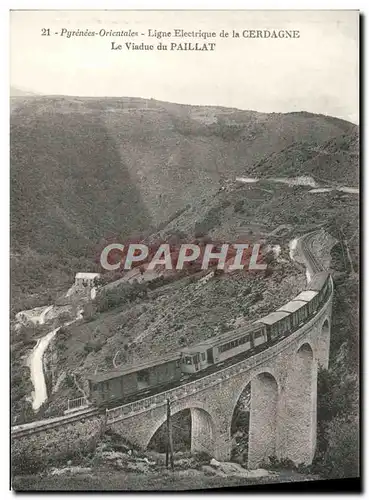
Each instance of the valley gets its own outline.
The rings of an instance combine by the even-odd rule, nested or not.
[[[327,261],[337,285],[335,322],[332,333],[331,367],[322,380],[337,379],[345,397],[346,410],[340,409],[327,414],[322,400],[319,431],[323,442],[332,442],[331,419],[355,420],[357,372],[353,360],[357,359],[359,244],[357,221],[359,211],[357,127],[341,120],[307,113],[267,114],[223,108],[176,105],[157,101],[123,98],[90,99],[58,96],[45,98],[31,97],[15,107],[12,117],[11,145],[12,225],[12,400],[13,424],[63,414],[68,399],[81,397],[87,375],[161,356],[249,323],[284,304],[306,286],[305,268],[292,258],[291,241],[310,231],[320,228],[333,239],[317,242],[318,250]],[[201,272],[177,274],[165,270],[144,283],[124,283],[124,273],[104,273],[104,284],[93,299],[70,298],[69,309],[55,317],[43,316],[43,321],[26,321],[16,329],[16,313],[49,304],[62,304],[77,271],[101,272],[98,254],[107,242],[131,240],[176,242],[241,241],[252,244],[261,243],[268,266],[264,272],[240,271],[224,274]],[[50,342],[40,360],[46,376],[43,404],[32,405],[32,374],[27,363],[36,342],[41,343],[50,335]],[[325,463],[327,451],[323,444],[319,449],[317,463]],[[236,431],[238,443],[245,447],[245,435]],[[343,296],[352,307],[342,307]],[[85,311],[73,322],[81,306]],[[244,424],[248,408],[240,418]],[[355,387],[350,397],[348,387]]]

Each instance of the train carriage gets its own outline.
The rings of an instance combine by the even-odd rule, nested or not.
[[[201,344],[193,347],[183,348],[181,351],[181,369],[182,373],[188,374],[195,373],[201,370],[214,363],[213,354],[213,350],[211,346],[209,350],[207,345],[201,345]]]
[[[195,373],[211,365],[222,362],[229,358],[250,350],[268,341],[266,332],[265,325],[254,325],[245,328],[241,328],[207,340],[192,347],[182,349],[181,367],[183,372],[188,374]]]
[[[280,311],[276,311],[256,321],[255,323],[260,323],[265,325],[267,334],[268,340],[273,340],[279,336],[283,335],[287,331],[291,329],[290,315],[288,312]]]
[[[329,272],[321,272],[314,275],[307,287],[308,290],[317,291],[318,293],[319,299],[319,303],[320,303],[324,300],[329,289]]]
[[[310,290],[306,290],[302,292],[293,300],[297,300],[306,302],[307,304],[308,311],[309,315],[311,315],[315,313],[317,309],[319,304],[318,299],[318,292],[316,291]]]
[[[303,323],[308,316],[308,310],[307,303],[303,301],[299,300],[292,300],[278,309],[278,311],[286,312],[291,314],[291,324],[292,328],[296,328],[298,326]]]
[[[224,337],[216,342],[214,346],[218,351],[218,357],[219,361],[222,361],[243,352],[245,352],[258,346],[266,342],[267,338],[265,327],[264,325],[254,325],[244,328],[240,328],[227,334],[227,337]]]
[[[181,379],[180,354],[172,356],[160,358],[149,362],[119,370],[115,370],[89,376],[90,399],[98,404],[102,404],[114,401],[122,400],[128,396],[153,387],[173,381]]]

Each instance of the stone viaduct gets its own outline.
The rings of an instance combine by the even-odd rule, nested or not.
[[[106,425],[139,447],[145,449],[153,436],[166,419],[166,400],[170,399],[172,414],[190,408],[192,418],[191,451],[205,451],[218,460],[229,460],[231,452],[231,423],[236,404],[246,386],[251,382],[251,396],[248,463],[248,468],[255,468],[271,456],[290,459],[295,463],[311,464],[316,448],[317,375],[319,365],[328,368],[329,356],[332,289],[327,302],[310,322],[274,346],[236,364],[198,380],[160,394],[107,411]]]
[[[166,420],[166,400],[170,400],[173,414],[189,408],[192,416],[191,451],[204,451],[219,460],[229,460],[231,452],[231,425],[235,408],[241,394],[250,382],[251,388],[248,463],[248,468],[255,468],[272,456],[282,459],[290,459],[296,464],[310,464],[314,457],[316,445],[317,393],[317,377],[319,365],[328,368],[333,290],[333,283],[330,277],[330,292],[326,302],[309,322],[276,344],[253,356],[197,380],[147,398],[112,409],[103,414],[95,407],[76,414],[23,425],[12,429],[12,447],[20,456],[31,449],[34,455],[45,453],[45,444],[61,449],[66,446],[66,441],[86,442],[93,437],[97,441],[106,428],[110,428],[140,448],[145,449],[155,433]]]

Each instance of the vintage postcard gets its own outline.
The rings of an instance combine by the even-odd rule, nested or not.
[[[15,491],[189,491],[236,487],[251,490],[291,485],[328,488],[332,479],[359,484],[359,274],[360,203],[359,144],[359,10],[253,11],[13,10],[10,14],[10,54],[11,350],[11,485]]]

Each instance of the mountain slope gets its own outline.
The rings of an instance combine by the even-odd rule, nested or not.
[[[33,269],[29,269],[23,288],[34,289],[34,275],[49,275],[43,256],[51,257],[55,274],[61,260],[84,259],[91,263],[88,270],[92,270],[101,245],[109,239],[126,238],[138,233],[148,235],[180,211],[217,192],[227,179],[250,172],[255,164],[271,155],[302,142],[313,143],[320,147],[326,142],[351,132],[354,126],[347,122],[334,118],[306,113],[268,114],[224,108],[179,105],[151,100],[128,98],[95,98],[29,96],[12,98],[11,130],[11,250],[20,257],[26,253],[34,256]],[[77,269],[71,263],[70,270],[71,277]],[[18,286],[18,278],[13,278],[13,285]]]
[[[312,176],[317,182],[338,185],[358,186],[359,182],[359,136],[357,127],[353,126],[351,130],[346,131],[346,133],[338,135],[320,144],[313,142],[303,142],[295,143],[280,151],[278,151],[263,159],[254,166],[251,173],[256,176],[261,177],[288,177],[301,175]]]

